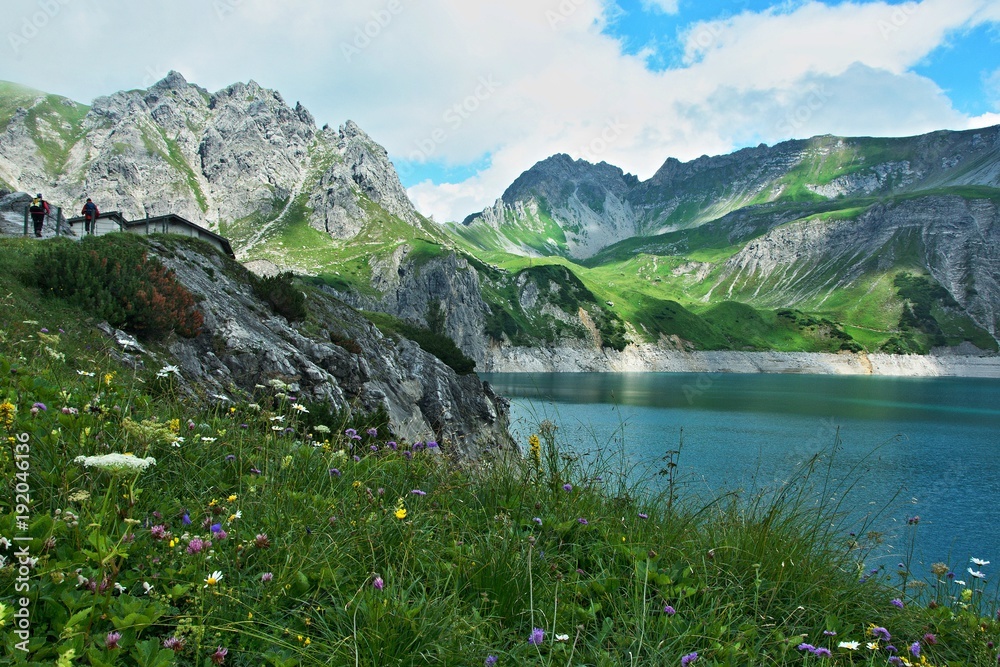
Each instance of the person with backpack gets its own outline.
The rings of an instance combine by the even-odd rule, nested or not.
[[[29,206],[29,212],[32,218],[35,236],[41,239],[42,235],[42,229],[45,217],[50,214],[50,207],[47,201],[45,201],[41,193],[38,193]]]
[[[90,234],[92,221],[94,224],[96,233],[96,220],[99,215],[99,211],[96,205],[93,203],[91,198],[87,198],[86,203],[85,203],[81,212],[85,219],[85,231]]]

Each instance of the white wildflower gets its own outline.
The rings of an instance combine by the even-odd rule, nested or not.
[[[157,463],[154,457],[140,458],[130,454],[112,453],[98,456],[77,456],[74,461],[88,467],[92,467],[110,471],[131,471],[140,472]]]
[[[180,377],[180,370],[178,366],[174,365],[167,365],[162,368],[155,374],[159,378],[165,378],[171,374],[174,374]]]

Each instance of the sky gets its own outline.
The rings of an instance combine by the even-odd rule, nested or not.
[[[754,145],[825,134],[848,136],[907,136],[943,129],[957,130],[1000,124],[1000,0],[839,1],[824,0],[173,0],[4,0],[0,78],[84,102],[121,90],[149,87],[172,70],[212,92],[249,79],[280,92],[288,104],[302,103],[322,126],[353,120],[388,151],[417,210],[439,221],[459,220],[492,204],[522,172],[553,153],[594,162],[605,161],[646,180],[671,156],[684,161]]]

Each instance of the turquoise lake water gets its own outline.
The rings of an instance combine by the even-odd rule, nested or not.
[[[915,531],[906,520],[918,516],[912,572],[923,577],[930,562],[945,561],[965,580],[970,556],[993,561],[984,570],[992,586],[1000,577],[1000,380],[953,378],[902,378],[798,375],[533,373],[529,374],[481,374],[501,394],[511,399],[512,434],[523,444],[544,418],[557,423],[560,443],[593,459],[599,450],[653,474],[662,467],[661,457],[684,437],[679,466],[685,494],[700,493],[708,497],[726,490],[771,488],[792,477],[815,453],[828,452],[839,438],[832,469],[835,476],[855,486],[844,502],[855,518],[879,512],[875,527],[886,536],[868,561],[894,570],[906,556],[906,543]],[[664,478],[654,474],[649,484],[661,485]]]

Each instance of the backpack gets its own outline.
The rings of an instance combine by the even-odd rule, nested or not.
[[[29,212],[35,214],[44,213],[43,200],[36,198],[34,198],[29,208]]]
[[[91,219],[96,217],[97,209],[96,205],[92,202],[87,202],[83,208],[83,213],[87,219]]]

